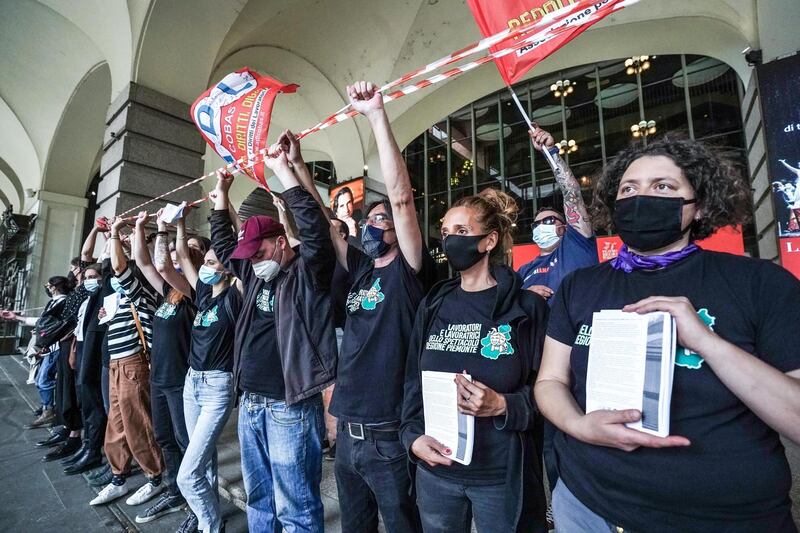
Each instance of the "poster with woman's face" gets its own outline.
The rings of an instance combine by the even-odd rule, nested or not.
[[[358,223],[363,216],[364,202],[364,182],[362,177],[357,179],[342,183],[334,187],[330,191],[330,207],[336,217],[347,224],[350,235],[354,237],[358,235]]]

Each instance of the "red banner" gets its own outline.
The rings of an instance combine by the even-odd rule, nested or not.
[[[780,238],[779,240],[781,263],[782,266],[794,275],[800,279],[800,237],[794,237],[790,238]]]
[[[514,53],[494,60],[506,84],[511,85],[523,77],[526,72],[539,62],[587,29],[592,25],[620,7],[623,2],[619,0],[466,0],[483,36],[490,36],[506,29],[528,24],[563,8],[564,16],[553,20],[559,27],[570,28],[548,40],[528,43]],[[507,41],[489,49],[493,52],[509,46]]]
[[[267,138],[272,110],[275,98],[279,92],[288,93],[294,92],[298,87],[293,84],[284,84],[269,77],[260,75],[246,67],[227,75],[219,82],[200,95],[191,108],[191,116],[201,134],[208,144],[228,163],[253,159],[258,155],[259,151],[266,148]],[[242,170],[252,179],[263,187],[268,189],[264,173],[264,166],[260,164]]]
[[[697,241],[698,245],[705,250],[730,253],[736,255],[744,255],[745,251],[742,234],[739,227],[729,227],[722,227],[706,239]],[[788,239],[782,239],[782,261],[785,267],[800,278],[800,238],[796,238],[791,245],[785,243]],[[599,262],[604,262],[616,257],[623,242],[617,235],[596,237],[596,245]],[[513,268],[518,271],[520,267],[539,256],[539,248],[534,244],[513,246]],[[790,269],[784,255],[789,257],[788,261],[794,261],[795,270]]]

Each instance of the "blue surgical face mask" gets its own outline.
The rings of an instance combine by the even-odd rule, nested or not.
[[[124,288],[123,288],[119,282],[116,277],[112,277],[110,282],[112,289],[113,290],[117,293],[124,296],[125,294]]]
[[[362,227],[361,242],[365,253],[374,259],[376,259],[382,256],[388,252],[391,246],[382,240],[385,230],[368,224],[367,224]]]
[[[214,285],[222,279],[223,273],[205,265],[202,265],[198,272],[198,277],[200,281],[207,285]]]
[[[85,279],[83,283],[84,288],[88,291],[93,292],[99,288],[100,284],[98,279]]]
[[[541,248],[548,249],[555,245],[559,242],[560,238],[558,234],[558,227],[554,224],[540,224],[533,228],[532,237],[535,244]]]

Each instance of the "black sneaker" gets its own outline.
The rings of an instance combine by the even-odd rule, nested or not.
[[[107,463],[100,467],[95,469],[88,473],[87,473],[86,477],[89,481],[103,476],[110,472],[111,466]]]
[[[335,461],[336,445],[335,441],[332,446],[323,454],[323,458],[328,461]]]
[[[113,478],[113,474],[110,467],[107,472],[95,478],[89,480],[89,485],[93,487],[101,487],[107,485],[111,482]]]
[[[180,511],[185,504],[185,500],[180,494],[171,496],[167,493],[163,493],[156,503],[135,517],[136,523],[147,523],[169,514]]]
[[[181,524],[178,529],[176,533],[197,533],[198,529],[199,522],[196,516],[193,512],[189,511],[185,520]]]

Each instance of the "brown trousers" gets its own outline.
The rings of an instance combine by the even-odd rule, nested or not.
[[[125,474],[129,472],[133,457],[148,477],[152,477],[162,474],[163,464],[161,452],[155,440],[151,417],[149,373],[149,366],[143,354],[111,360],[109,364],[109,413],[104,445],[105,453],[114,474]]]

